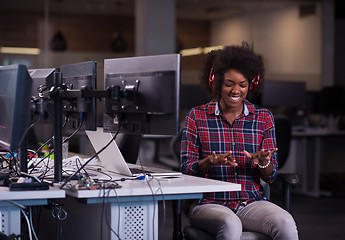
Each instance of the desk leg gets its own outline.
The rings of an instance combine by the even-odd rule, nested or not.
[[[324,160],[324,155],[322,138],[320,136],[316,136],[312,138],[304,137],[297,139],[296,159],[298,160],[296,164],[297,166],[297,173],[300,178],[300,183],[296,185],[296,190],[303,194],[308,196],[319,197],[320,195],[320,190],[319,186],[320,182],[320,165],[323,158]]]
[[[125,239],[147,239],[158,240],[158,201],[144,201],[142,202],[131,202],[111,203],[111,229],[112,227],[111,238],[112,240]]]
[[[182,238],[181,220],[181,211],[182,207],[181,204],[181,200],[173,200],[173,240],[181,240]]]

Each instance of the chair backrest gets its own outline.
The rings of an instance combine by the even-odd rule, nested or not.
[[[182,135],[182,131],[180,131],[178,135],[173,137],[170,142],[170,151],[175,161],[178,161],[180,164],[180,155],[181,143]]]
[[[278,152],[278,159],[279,163],[278,168],[281,168],[285,163],[288,157],[290,149],[291,133],[291,122],[288,118],[284,117],[275,117],[275,123],[276,137]]]

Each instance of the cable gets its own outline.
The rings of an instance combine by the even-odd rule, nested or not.
[[[49,139],[38,148],[34,153],[28,160],[28,161],[32,160],[33,157],[45,146],[52,140],[54,139],[54,136],[53,136]]]
[[[166,219],[166,206],[164,196],[163,190],[162,189],[160,180],[154,177],[151,178],[155,180],[158,182],[159,186],[159,187],[156,192],[155,194],[157,194],[158,191],[160,191],[162,196],[163,208],[163,221],[162,225],[161,232],[164,232],[164,230]]]
[[[2,201],[10,203],[14,205],[19,208],[26,220],[28,228],[29,234],[29,239],[32,240],[32,233],[31,229],[32,225],[31,225],[26,213],[25,213],[24,209],[25,211],[25,206],[22,205],[16,202],[9,200],[2,200]]]
[[[118,213],[119,211],[118,218],[118,224],[117,229],[118,227],[118,233],[120,233],[120,208],[121,210],[120,206],[119,199],[116,191],[114,187],[112,190],[113,190],[116,196],[118,208]],[[111,227],[106,217],[106,222],[108,226],[111,230]],[[119,240],[121,240],[120,237],[119,238],[118,236]],[[108,196],[109,198],[109,193]],[[110,191],[109,192],[110,194]]]
[[[36,240],[38,240],[38,238],[34,229],[32,221],[32,208],[30,205],[29,210],[29,212],[30,216],[29,214],[30,218],[30,225],[32,229],[32,233],[33,233]]]
[[[1,201],[7,202],[12,204],[16,206],[21,209],[25,209],[25,206],[11,200],[0,200]]]
[[[66,219],[68,215],[68,213],[60,206],[56,203],[54,203],[54,207],[52,211],[52,214],[53,218],[57,218],[57,219],[62,221]]]
[[[79,131],[83,125],[84,120],[85,116],[84,118],[84,113],[80,113],[81,122],[80,123],[78,127],[70,136],[65,139],[62,143],[64,143],[70,140],[70,138],[72,138],[75,134],[79,132]]]
[[[19,166],[19,160],[16,158],[20,155],[16,154],[14,154],[12,153],[11,163],[12,161],[13,163],[14,168],[13,169],[17,176],[20,176],[19,171],[20,167]],[[10,168],[11,170],[11,166],[10,164]]]
[[[145,180],[149,187],[152,193],[154,203],[155,201],[155,195],[156,195],[158,191],[160,191],[162,195],[163,207],[163,222],[161,231],[163,232],[164,230],[166,218],[166,205],[164,197],[164,194],[159,179],[156,178],[149,174],[146,174],[140,157],[139,155],[138,159],[145,176]],[[154,193],[152,188],[150,184],[150,182],[153,178],[155,180],[158,182],[159,186],[159,187],[155,193]],[[153,234],[154,232],[154,223],[155,209],[154,207],[153,218]],[[150,176],[150,181],[149,179],[148,181],[146,176]]]
[[[93,169],[92,167],[87,167],[89,168],[85,168],[89,170],[89,171],[93,171],[99,173],[100,173],[108,177],[109,179],[106,181],[112,181],[113,179],[113,177],[109,174],[103,171],[101,171],[97,169]]]
[[[78,169],[78,161],[80,165],[82,165],[80,160],[77,156],[76,161],[76,166]],[[86,178],[90,178],[89,174],[88,173],[85,168],[83,170],[86,176]]]
[[[47,158],[53,153],[54,153],[54,150],[53,150],[48,153],[50,154],[48,154],[43,158],[35,165],[33,166],[30,172],[31,174],[33,170],[42,162]]]
[[[22,209],[20,209],[20,210],[24,216],[26,220],[28,227],[29,235],[29,239],[32,240],[32,235],[31,226],[28,218],[24,210]]]
[[[82,165],[79,169],[62,184],[60,188],[63,189],[64,186],[75,176],[86,166],[89,162],[95,158],[109,146],[116,138],[119,132],[120,128],[120,123],[116,132],[112,139],[100,150],[96,153]]]
[[[45,166],[46,166],[46,170],[39,176],[43,181],[45,177],[48,172],[53,168],[54,168],[54,166],[50,167],[49,166],[49,161],[52,159],[48,158],[47,163]]]
[[[52,210],[52,215],[56,220],[57,239],[62,239],[62,224],[61,226],[60,221],[62,221],[66,219],[68,214],[67,213],[61,206],[58,206],[58,204],[55,199],[53,204],[54,206]]]
[[[103,186],[103,190],[102,205],[101,212],[100,231],[100,240],[104,239],[103,238],[103,218],[105,203],[105,185]]]
[[[53,136],[50,138],[37,149],[34,153],[28,160],[28,161],[32,160],[33,157],[45,146],[51,141],[54,139],[54,136]],[[51,151],[48,155],[48,156],[46,156],[42,159],[41,160],[39,163],[34,166],[32,167],[33,169],[37,167],[40,162],[41,164],[42,160],[43,160],[50,155],[55,151]],[[65,122],[63,123],[62,128],[67,125],[68,120],[69,119],[65,118]],[[33,171],[32,169],[31,172]],[[34,164],[33,162],[32,164]],[[31,167],[30,165],[29,167]]]
[[[20,142],[19,140],[19,145],[20,147],[29,130],[35,126],[41,119],[40,117],[36,122],[32,123],[30,126],[26,128],[22,136],[21,137]]]
[[[155,193],[154,193],[152,188],[148,180],[147,176],[148,176],[152,177],[151,176],[150,174],[146,174],[140,157],[138,157],[139,161],[139,162],[144,173],[145,179],[145,181],[150,189],[150,190],[152,194],[153,199],[153,203],[154,205],[156,201],[155,197]],[[155,230],[154,232],[155,220],[155,207],[153,207],[153,211],[152,228],[152,233],[154,234]]]
[[[120,206],[118,196],[116,191],[115,188],[110,188],[106,195],[105,188],[104,186],[103,189],[103,196],[102,207],[102,211],[101,216],[102,216],[101,220],[101,224],[102,224],[103,219],[103,215],[105,208],[105,199],[109,200],[110,191],[113,190],[114,190],[115,195],[117,200],[118,210],[118,220],[117,231],[118,233],[115,232],[112,228],[108,221],[107,216],[105,216],[106,223],[111,232],[120,240],[121,240],[120,235],[119,237],[120,231]],[[101,225],[101,232],[103,227],[102,225]],[[108,210],[107,212],[109,212]]]

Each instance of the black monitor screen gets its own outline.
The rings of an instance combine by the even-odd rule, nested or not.
[[[10,66],[4,66],[0,67],[0,107],[1,111],[0,118],[0,148],[10,151],[16,151],[18,150],[25,131],[29,127],[30,115],[31,94],[32,80],[25,65],[12,65]]]
[[[265,107],[283,107],[293,109],[297,109],[301,107],[306,104],[306,95],[305,82],[277,81],[265,81],[263,85],[262,95],[261,100],[261,105]]]
[[[323,108],[323,113],[327,115],[333,115],[335,116],[340,115],[345,112],[345,108],[344,105],[345,101],[344,92],[344,87],[342,86],[334,86],[332,87],[324,87],[322,90],[322,94],[323,104],[321,104]]]
[[[180,108],[182,111],[185,110],[189,110],[194,107],[207,103],[213,98],[203,90],[200,85],[192,84],[182,84],[181,87]]]
[[[176,54],[170,54],[166,55],[162,55],[138,57],[113,59],[106,59],[104,65],[104,70],[105,88],[112,92],[111,98],[105,98],[105,112],[103,120],[103,128],[105,132],[116,132],[119,121],[121,124],[120,132],[126,133],[143,134],[168,135],[176,135],[179,130],[179,103],[180,81],[180,55]]]
[[[68,119],[68,126],[72,128],[77,128],[81,122],[83,117],[84,124],[83,129],[92,130],[96,130],[97,124],[97,120],[96,98],[86,98],[76,97],[74,98],[67,98],[63,100],[63,110],[66,115]],[[62,82],[67,88],[67,90],[71,91],[75,90],[78,91],[82,89],[95,90],[97,85],[97,67],[96,62],[92,61],[87,62],[65,65],[61,66],[60,70],[62,74]]]

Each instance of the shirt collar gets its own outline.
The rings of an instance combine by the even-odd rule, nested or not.
[[[216,101],[215,110],[215,112],[214,112],[216,116],[219,116],[220,114],[220,110],[218,101]],[[244,116],[248,116],[249,112],[246,102],[246,101],[243,102],[244,106],[244,112],[243,110]]]

